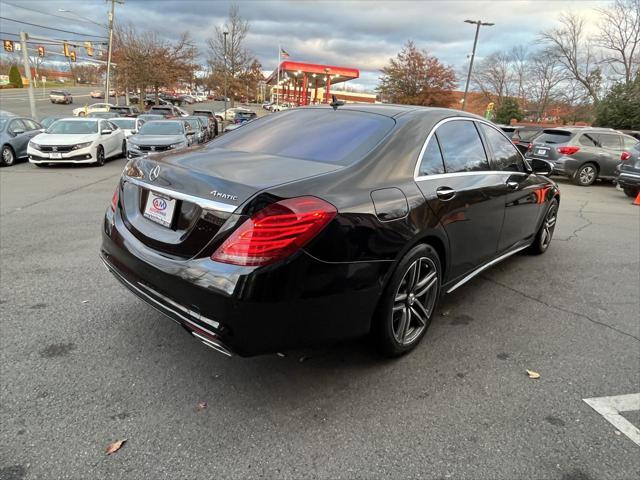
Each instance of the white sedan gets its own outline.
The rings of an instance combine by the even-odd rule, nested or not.
[[[74,116],[86,117],[89,113],[100,112],[108,112],[113,105],[106,103],[94,103],[96,104],[87,105],[77,108],[72,111],[73,115]]]
[[[29,141],[27,151],[29,162],[38,166],[61,163],[92,163],[98,166],[104,165],[106,159],[111,157],[126,156],[127,146],[123,130],[108,120],[96,118],[67,118],[56,121],[44,132],[34,137]]]
[[[226,111],[226,121],[234,121],[236,112],[251,112],[251,110],[245,108],[239,107],[232,108],[228,108]],[[225,110],[215,112],[215,116],[221,123],[225,118]]]
[[[127,139],[132,135],[136,134],[140,128],[145,122],[143,119],[131,117],[119,117],[110,119],[109,118],[109,122],[116,125],[123,130],[124,134]]]

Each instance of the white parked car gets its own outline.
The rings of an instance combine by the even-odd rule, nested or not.
[[[123,130],[124,134],[127,139],[132,135],[136,134],[139,130],[142,125],[144,125],[145,121],[139,118],[125,117],[111,118],[109,121]]]
[[[96,104],[86,105],[84,107],[80,107],[73,110],[73,116],[78,116],[82,117],[86,116],[90,113],[99,112],[109,112],[113,105],[108,103],[94,103]]]
[[[92,163],[98,166],[103,166],[107,158],[121,156],[126,156],[127,144],[123,130],[108,120],[96,118],[69,118],[56,121],[43,133],[35,136],[29,141],[27,151],[29,162],[39,166],[61,163]]]
[[[233,108],[229,108],[225,111],[227,112],[226,120],[229,121],[233,122],[234,121],[236,112],[240,111],[251,112],[251,110],[244,108],[240,107],[237,107]],[[215,116],[221,123],[224,119],[224,110],[220,111],[215,112]]]
[[[198,92],[198,93],[193,94],[198,102],[203,102],[207,100],[207,95],[203,94],[205,93]]]
[[[286,110],[292,108],[292,105],[288,103],[283,103],[279,104],[272,104],[270,108],[269,107],[269,111],[274,112]]]

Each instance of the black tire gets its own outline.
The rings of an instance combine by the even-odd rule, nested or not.
[[[15,153],[12,147],[8,145],[4,145],[0,152],[0,166],[11,166],[15,163],[16,157]]]
[[[572,177],[573,183],[579,186],[590,186],[595,182],[598,177],[598,170],[595,164],[589,162],[580,166],[574,173]]]
[[[551,242],[557,221],[558,206],[558,202],[556,198],[551,200],[551,201],[543,219],[542,223],[533,243],[529,248],[530,253],[537,255],[545,253]]]
[[[96,153],[96,159],[95,166],[102,167],[105,163],[105,156],[104,149],[100,144],[97,148]]]
[[[434,248],[424,243],[412,248],[398,264],[382,295],[373,320],[372,331],[379,351],[384,355],[390,357],[397,357],[410,351],[419,343],[431,323],[439,302],[442,278],[440,258]]]
[[[633,198],[635,198],[640,190],[628,187],[624,188],[623,189],[623,190],[626,196]]]
[[[121,157],[124,158],[128,157],[127,156],[127,143],[125,138],[122,143]]]

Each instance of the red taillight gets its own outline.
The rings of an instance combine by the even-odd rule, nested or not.
[[[294,253],[307,243],[327,225],[335,216],[337,212],[334,206],[320,199],[313,197],[298,197],[280,201],[265,207],[243,223],[234,231],[214,253],[211,258],[219,262],[245,266],[257,266],[266,265],[287,257]]]
[[[533,149],[533,143],[529,143],[527,147],[528,152],[529,151]]]
[[[631,153],[626,151],[623,151],[620,158],[621,161],[625,161],[629,159],[631,157]]]
[[[566,146],[562,147],[558,147],[557,150],[560,154],[566,155],[570,155],[574,154],[580,150],[580,148],[575,146]]]
[[[119,185],[118,185],[115,190],[111,200],[111,207],[112,211],[116,212],[117,205],[119,198]]]

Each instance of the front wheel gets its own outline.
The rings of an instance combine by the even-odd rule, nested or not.
[[[100,144],[97,148],[96,153],[96,160],[95,165],[99,167],[103,166],[105,163],[105,155],[103,147]]]
[[[532,254],[542,254],[548,249],[556,226],[558,209],[558,201],[554,197],[551,201],[541,226],[535,238],[534,242],[529,249]]]
[[[2,146],[0,157],[0,165],[5,166],[10,166],[14,164],[15,160],[15,154],[13,150],[9,145]]]
[[[573,176],[573,181],[576,185],[583,186],[588,186],[592,185],[595,181],[598,175],[597,168],[594,164],[590,163],[586,163],[578,168]]]
[[[122,158],[126,158],[127,154],[127,144],[126,139],[122,141],[121,156]]]
[[[424,335],[432,320],[439,299],[442,280],[441,265],[437,252],[430,245],[422,244],[411,249],[399,263],[383,293],[374,318],[373,330],[379,350],[385,355],[391,357],[399,356],[408,352],[416,346]]]

